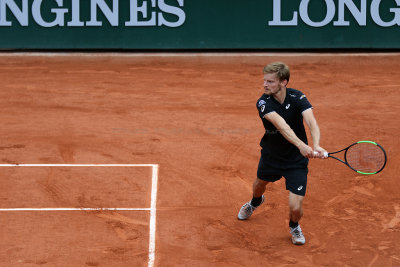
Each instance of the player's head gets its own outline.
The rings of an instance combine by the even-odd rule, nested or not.
[[[281,82],[285,80],[288,82],[289,82],[290,76],[290,72],[289,68],[285,63],[281,62],[275,62],[269,64],[264,67],[263,72],[265,74],[270,74],[275,73],[277,78],[281,81]]]
[[[281,62],[275,62],[265,66],[263,71],[264,73],[264,88],[265,92],[264,93],[268,95],[272,95],[279,94],[281,91],[285,89],[288,83],[290,77],[290,73],[289,69],[287,65]]]

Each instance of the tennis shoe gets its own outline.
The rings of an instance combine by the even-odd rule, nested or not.
[[[305,243],[305,238],[302,232],[300,225],[296,226],[298,227],[292,228],[290,226],[290,232],[292,236],[292,243],[296,245],[304,245]]]
[[[250,201],[244,204],[241,208],[238,214],[238,219],[241,220],[245,220],[249,218],[257,207],[261,205],[264,202],[265,198],[263,194],[262,197],[261,204],[256,207],[252,206]]]

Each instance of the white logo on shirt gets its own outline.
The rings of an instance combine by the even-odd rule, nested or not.
[[[289,109],[290,105],[289,103],[288,105],[284,108]]]
[[[261,108],[261,112],[264,112],[265,108],[265,105],[262,105]]]
[[[258,107],[259,107],[262,105],[267,103],[263,100],[260,100],[258,103]]]

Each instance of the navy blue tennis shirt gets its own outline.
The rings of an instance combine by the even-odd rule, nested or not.
[[[277,112],[286,122],[294,132],[299,139],[308,145],[307,137],[303,122],[302,112],[312,107],[305,95],[301,92],[291,88],[287,88],[286,95],[284,102],[281,104],[271,96],[265,94],[260,97],[257,102],[257,108],[265,129],[265,133],[260,142],[262,157],[264,163],[272,167],[281,169],[296,168],[303,168],[308,166],[308,159],[302,156],[298,148],[285,139],[272,123],[263,117],[270,112]]]

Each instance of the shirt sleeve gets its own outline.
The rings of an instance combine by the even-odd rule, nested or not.
[[[306,110],[310,108],[312,108],[312,106],[306,97],[302,92],[299,97],[298,104],[299,110],[301,113]]]
[[[267,114],[271,112],[276,111],[264,100],[262,99],[257,102],[257,107],[259,114],[260,117],[262,118]]]

